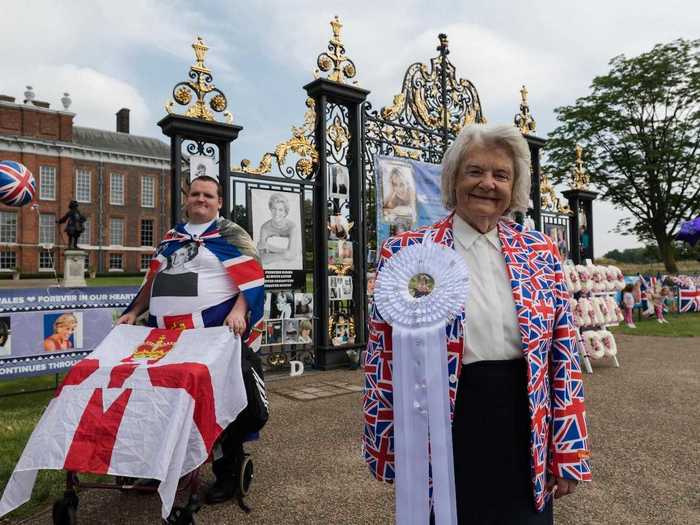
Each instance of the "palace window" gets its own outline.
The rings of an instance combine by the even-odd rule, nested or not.
[[[0,211],[0,242],[9,243],[17,243],[17,212]]]
[[[84,230],[81,234],[79,238],[78,243],[82,245],[91,245],[91,224],[90,219],[86,219],[83,225]]]
[[[76,201],[83,203],[91,203],[91,171],[84,169],[76,169],[75,190]]]
[[[14,251],[10,251],[0,250],[0,270],[14,270],[16,267],[16,255]]]
[[[124,174],[112,173],[110,175],[110,205],[124,205]]]
[[[142,207],[147,207],[151,208],[155,207],[155,178],[151,176],[143,176],[141,179],[141,203]]]
[[[114,253],[109,255],[109,270],[123,270],[123,254],[114,254]]]
[[[52,254],[51,250],[41,249],[39,256],[39,270],[53,270],[54,268],[53,254]]]
[[[39,198],[43,200],[56,200],[56,167],[52,166],[40,166],[39,189]]]
[[[152,258],[151,254],[141,254],[140,259],[140,267],[141,271],[147,271],[149,268],[150,262]]]
[[[120,246],[124,244],[124,219],[120,218],[110,218],[110,244]]]
[[[56,221],[56,216],[53,214],[40,214],[39,219],[39,244],[44,245],[53,245],[56,240],[56,230],[57,226]]]
[[[151,219],[142,219],[141,222],[141,246],[154,246],[153,231],[153,225],[154,221]]]

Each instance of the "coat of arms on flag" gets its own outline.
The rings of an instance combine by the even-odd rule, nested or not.
[[[162,516],[168,518],[179,479],[205,462],[219,433],[248,405],[241,369],[241,340],[225,327],[204,328],[187,330],[155,329],[140,326],[120,325],[115,327],[95,350],[71,369],[34,430],[0,500],[0,517],[29,500],[38,470],[51,469],[156,479],[162,481],[158,490],[162,501]]]

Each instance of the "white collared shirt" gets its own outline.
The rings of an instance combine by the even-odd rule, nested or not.
[[[497,227],[484,234],[478,232],[455,213],[453,224],[455,248],[465,261],[469,269],[470,287],[466,308],[465,339],[463,365],[483,360],[508,360],[522,357],[520,331],[509,276],[503,255]]]

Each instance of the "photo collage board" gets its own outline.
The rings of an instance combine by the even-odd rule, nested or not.
[[[303,193],[270,187],[249,187],[247,191],[247,203],[249,228],[265,271],[266,287],[264,314],[265,325],[261,345],[269,347],[285,345],[309,345],[313,343],[314,309],[313,294],[304,291],[306,276],[303,266],[304,228]]]
[[[355,342],[354,318],[351,314],[354,288],[354,252],[357,247],[354,241],[353,230],[354,225],[349,216],[349,173],[345,166],[338,164],[331,164],[328,168],[328,180],[330,217],[328,227],[328,245],[327,262],[329,270],[328,289],[330,306],[329,319],[329,337],[333,346],[344,346]]]

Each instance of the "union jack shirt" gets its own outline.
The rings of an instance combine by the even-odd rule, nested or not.
[[[497,226],[518,315],[523,355],[527,362],[530,423],[530,442],[533,491],[536,508],[541,511],[550,495],[545,491],[547,475],[576,480],[590,480],[589,452],[582,377],[575,342],[575,332],[558,251],[552,240],[538,231],[528,230],[510,220],[501,220]],[[372,473],[377,479],[390,482],[394,479],[394,456],[391,328],[372,306],[369,338],[365,362],[363,455]],[[453,249],[453,213],[433,225],[389,238],[382,246],[378,266],[378,272],[390,257],[404,247],[429,239]],[[448,362],[450,409],[453,418],[464,344],[464,310],[446,327]]]

